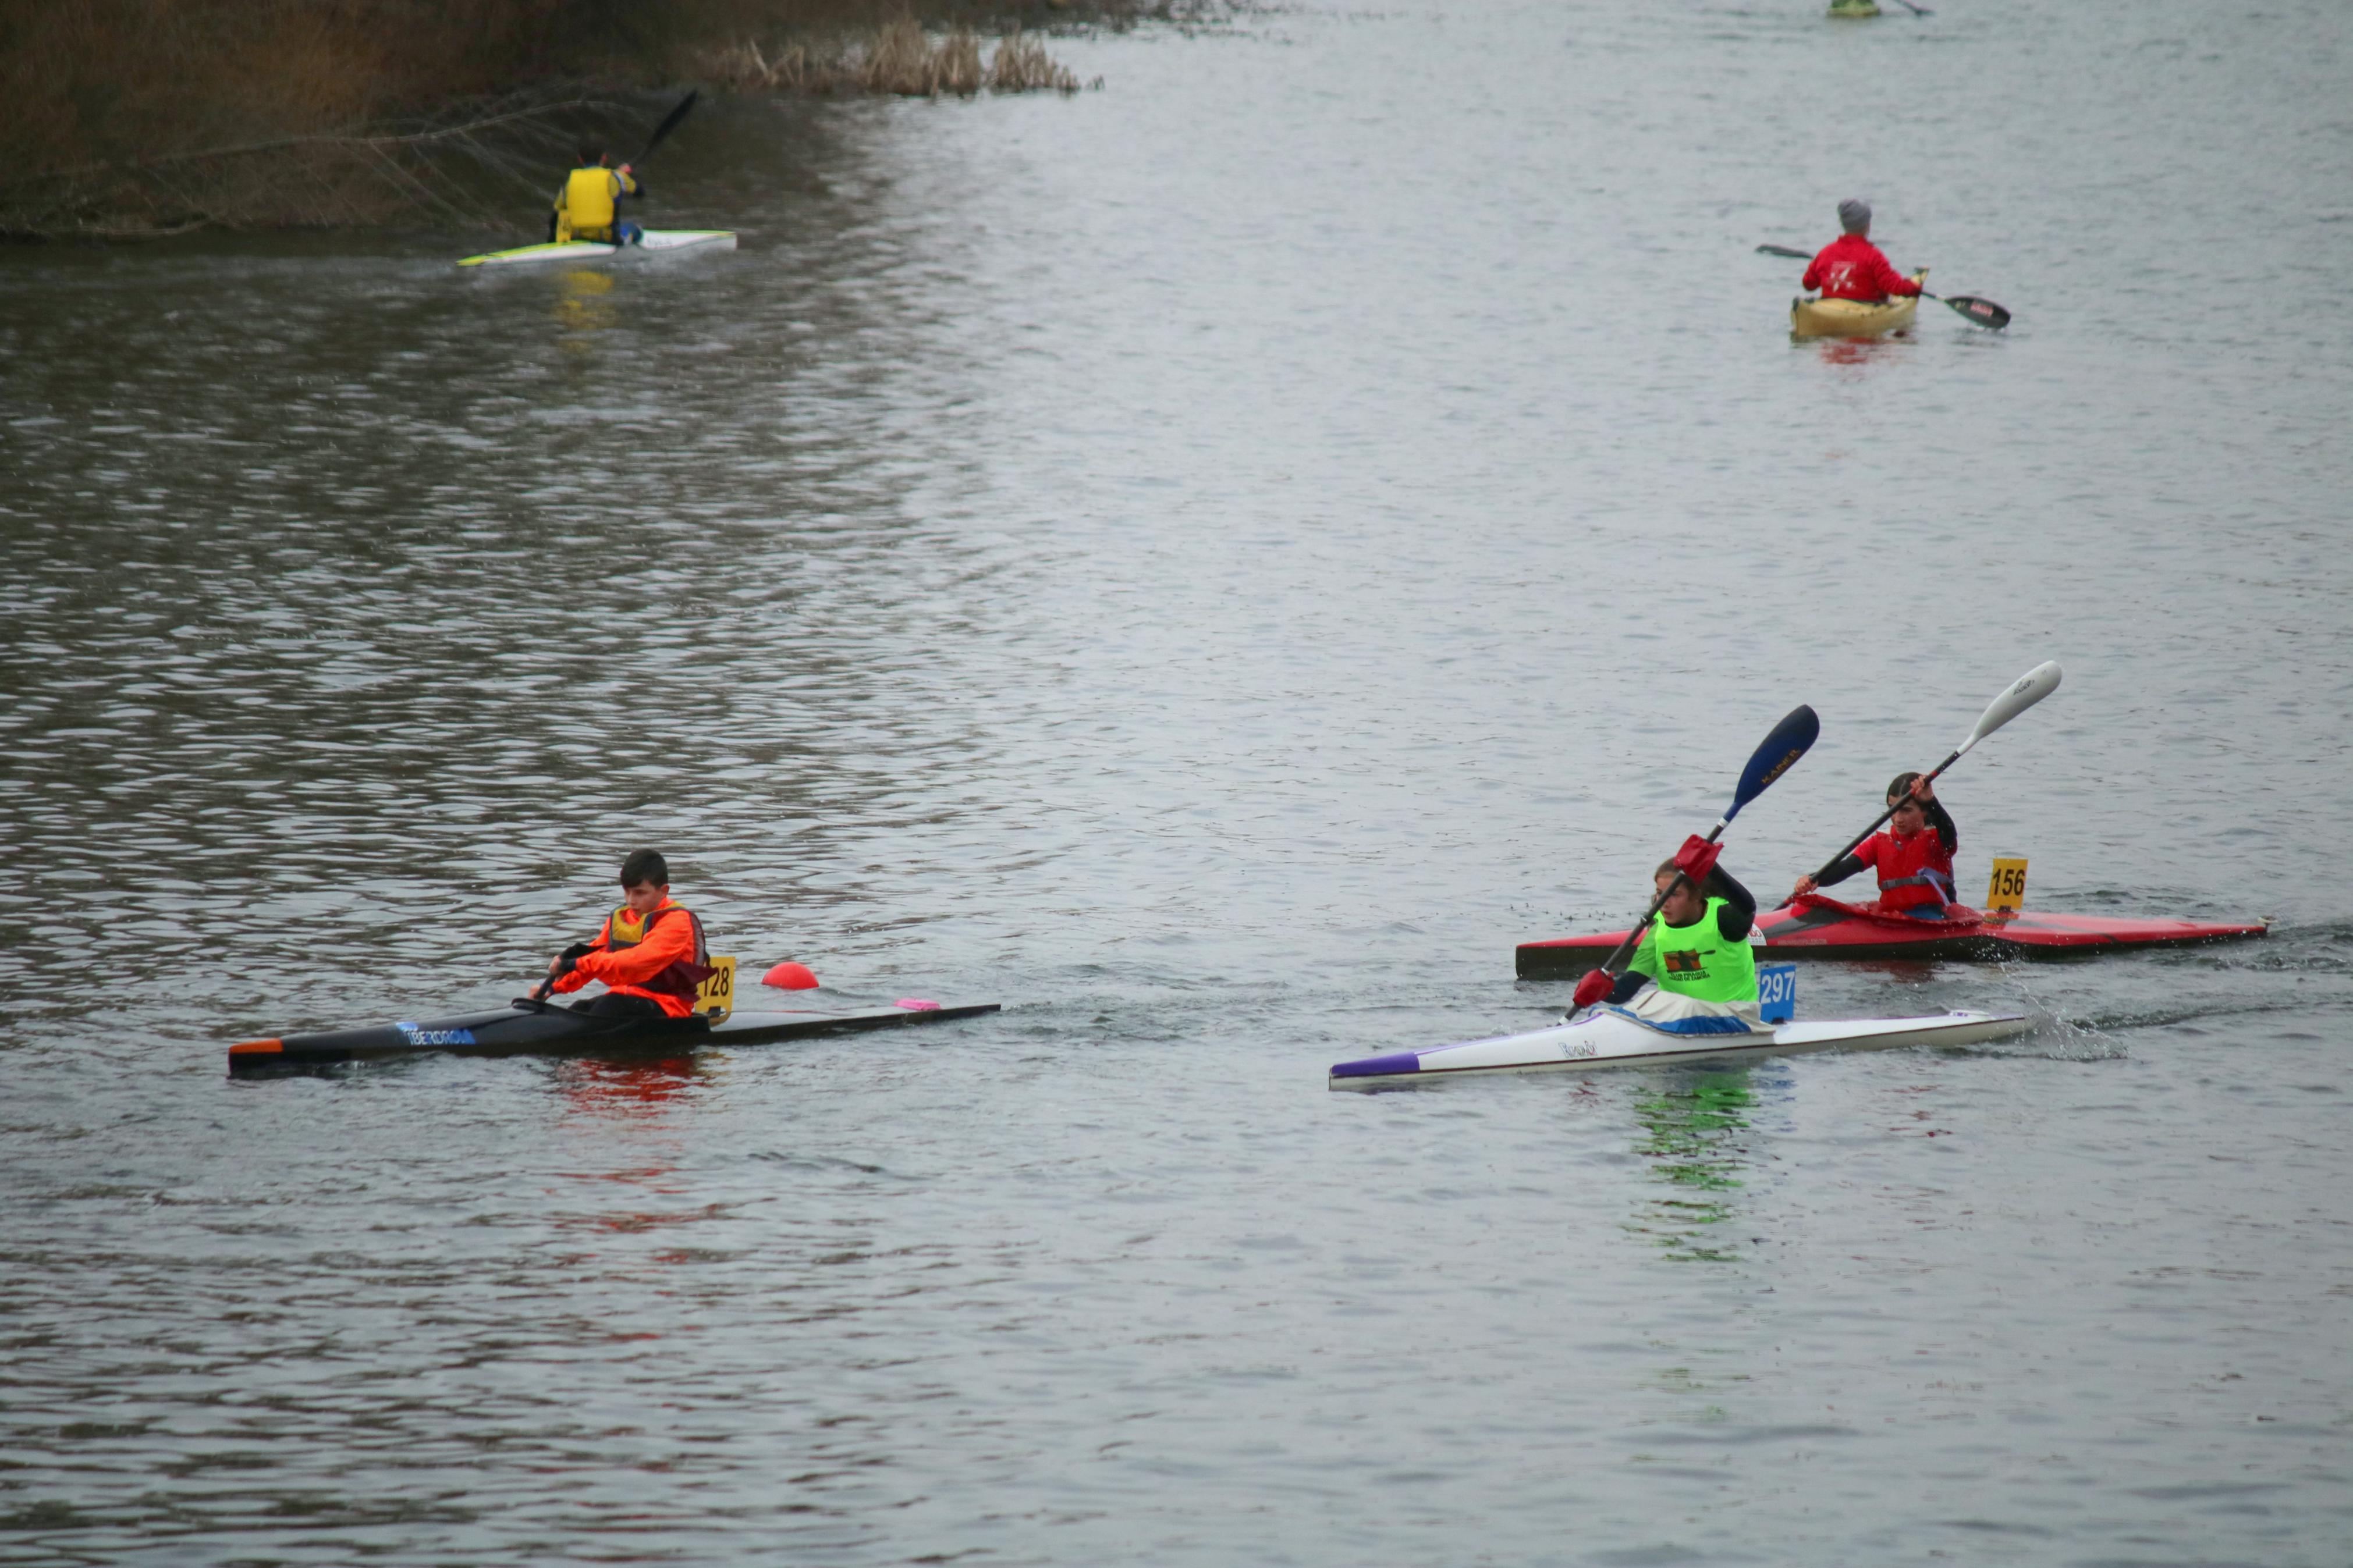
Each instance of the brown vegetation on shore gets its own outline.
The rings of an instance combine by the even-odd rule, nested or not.
[[[1039,40],[1017,27],[1000,40],[984,68],[979,36],[960,26],[935,38],[910,16],[888,21],[868,37],[777,46],[773,60],[752,39],[706,51],[699,60],[701,78],[739,90],[786,90],[824,93],[850,90],[906,96],[974,95],[979,92],[1081,91],[1076,74],[1051,58]]]
[[[0,236],[26,237],[140,237],[205,226],[318,226],[420,221],[475,226],[523,193],[540,198],[573,138],[644,110],[620,101],[627,94],[697,80],[740,89],[971,95],[980,91],[1076,90],[1079,82],[1019,26],[1019,0],[659,0],[631,5],[606,0],[39,0],[0,11]],[[1060,18],[1130,19],[1155,0],[1085,0],[1082,13],[1043,0]],[[976,21],[1010,28],[985,66]]]

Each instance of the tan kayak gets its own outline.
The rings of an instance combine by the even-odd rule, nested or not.
[[[1874,0],[1832,0],[1827,14],[1833,18],[1858,19],[1878,16],[1882,12]]]
[[[1915,323],[1919,300],[1915,296],[1893,298],[1878,304],[1835,299],[1799,298],[1793,300],[1790,313],[1792,336],[1797,338],[1840,337],[1873,337],[1907,330]],[[1926,276],[1925,268],[1910,276],[1916,282]]]

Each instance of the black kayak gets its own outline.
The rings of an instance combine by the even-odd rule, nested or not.
[[[703,1017],[654,1020],[590,1016],[558,1005],[519,999],[504,1010],[423,1022],[406,1022],[242,1042],[228,1049],[229,1072],[236,1076],[301,1070],[345,1062],[406,1058],[435,1053],[477,1056],[638,1054],[688,1051],[703,1045],[751,1045],[822,1035],[942,1022],[998,1012],[1000,1004],[885,1007],[843,1012],[737,1012],[713,1024]]]

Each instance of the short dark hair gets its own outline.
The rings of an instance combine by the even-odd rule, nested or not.
[[[1912,785],[1923,776],[1918,771],[1908,771],[1896,775],[1888,787],[1885,798],[1892,802],[1909,797]]]
[[[606,151],[602,146],[583,142],[576,148],[580,165],[584,167],[599,163],[606,157]]]
[[[670,879],[666,862],[661,853],[649,848],[642,848],[630,853],[622,864],[619,878],[620,886],[626,889],[643,882],[649,882],[657,886],[668,886]]]
[[[1684,881],[1694,887],[1704,898],[1721,896],[1717,872],[1712,868],[1704,881],[1694,882],[1686,876]],[[1660,863],[1654,873],[1654,879],[1676,875],[1681,868],[1672,858]]]

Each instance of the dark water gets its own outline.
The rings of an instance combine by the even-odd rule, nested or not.
[[[0,1560],[33,1562],[2343,1563],[2353,1549],[2353,1145],[2341,1063],[2353,1039],[2347,437],[2353,404],[2353,137],[2343,7],[1947,4],[1932,19],[1831,25],[1812,5],[1279,11],[1223,29],[1057,44],[1103,91],[1065,100],[730,107],[672,143],[657,221],[740,227],[743,250],[615,271],[458,274],[472,237],[249,240],[0,256],[1,842],[13,873],[0,1123]],[[2041,1021],[2018,1045],[1330,1096],[1328,1063],[1538,1021],[1567,990],[1512,982],[1511,945],[1626,916],[1654,859],[1718,813],[1747,749],[1798,700],[1821,710],[1821,744],[1734,827],[1728,866],[1770,892],[1861,826],[1888,773],[1941,757],[2009,679],[2054,657],[2067,684],[1948,775],[1968,893],[1993,852],[2030,855],[2034,908],[2276,916],[2264,943],[2078,965],[1807,971],[1804,1016],[2018,1006]],[[845,1005],[912,994],[1006,1001],[993,1021],[643,1064],[427,1060],[308,1081],[227,1082],[221,1047],[252,1034],[498,1005],[601,910],[620,853],[645,842],[747,966],[802,957]],[[1929,305],[1908,342],[1792,346],[1781,327],[1797,269],[1752,246],[1817,243],[1858,193],[1897,262],[2018,312],[1999,338]]]

